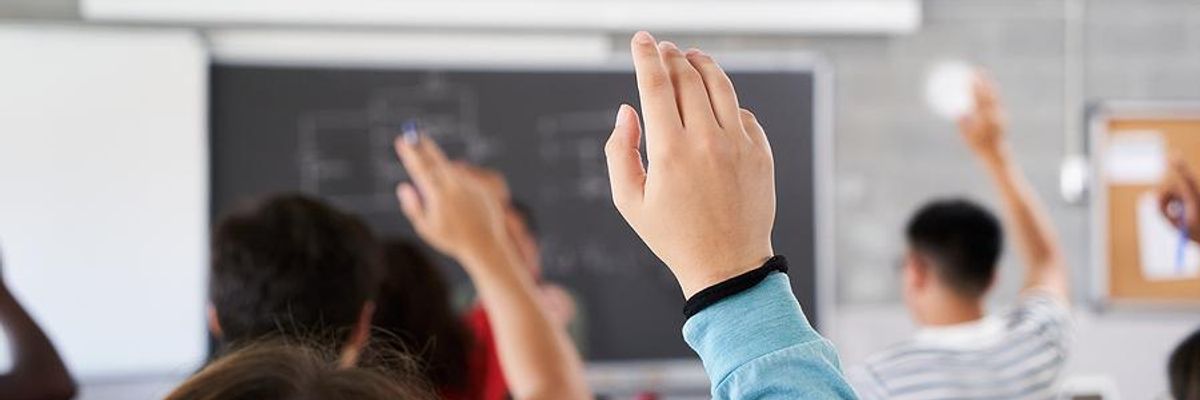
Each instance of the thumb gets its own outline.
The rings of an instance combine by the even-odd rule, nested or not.
[[[614,129],[605,146],[605,150],[609,172],[612,194],[614,203],[620,210],[631,204],[640,203],[643,196],[646,177],[646,171],[643,166],[640,151],[640,141],[641,131],[639,118],[635,110],[630,105],[622,104],[618,112]]]

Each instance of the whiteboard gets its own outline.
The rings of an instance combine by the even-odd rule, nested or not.
[[[0,25],[0,54],[6,54],[0,76],[0,212],[0,247],[3,251],[6,282],[56,344],[77,379],[85,382],[134,376],[187,373],[197,366],[206,353],[204,316],[207,226],[206,56],[200,40],[192,33],[174,30]],[[0,356],[9,360],[11,350],[4,346]]]

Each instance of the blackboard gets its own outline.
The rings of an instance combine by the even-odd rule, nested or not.
[[[681,338],[683,298],[669,272],[640,241],[611,205],[603,147],[621,102],[638,105],[634,77],[628,69],[611,68],[554,70],[412,69],[381,69],[227,65],[211,66],[211,189],[213,218],[239,202],[268,192],[301,191],[323,197],[337,206],[363,216],[380,236],[413,235],[394,199],[394,184],[406,178],[389,145],[406,120],[417,118],[451,155],[501,170],[508,176],[514,197],[529,205],[535,213],[543,252],[545,278],[565,285],[580,304],[584,326],[580,347],[589,361],[617,361],[695,358]],[[814,157],[816,76],[810,69],[730,70],[743,106],[755,111],[768,133],[775,156],[779,199],[774,241],[776,252],[789,256],[793,286],[810,319],[816,322],[816,246]],[[445,266],[452,280],[465,283],[465,276],[453,266]]]

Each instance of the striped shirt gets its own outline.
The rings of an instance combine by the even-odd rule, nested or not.
[[[1064,366],[1072,330],[1068,308],[1060,299],[1047,293],[1032,291],[1023,295],[1017,306],[1011,311],[972,322],[950,326],[923,329],[912,339],[871,357],[864,364],[850,369],[847,374],[848,379],[862,399],[1052,399],[1056,397],[1058,379]]]

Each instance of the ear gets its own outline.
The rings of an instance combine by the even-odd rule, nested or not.
[[[213,336],[220,338],[224,335],[218,318],[217,310],[211,303],[207,303],[206,308],[206,314],[208,329]]]
[[[920,256],[917,252],[911,250],[906,253],[905,271],[906,279],[909,286],[915,288],[923,288],[929,284],[930,278],[929,266],[924,258]]]
[[[350,368],[356,365],[360,354],[362,350],[366,345],[370,337],[372,321],[376,306],[373,301],[367,301],[363,306],[357,321],[351,331],[343,350],[339,364],[340,368]]]

